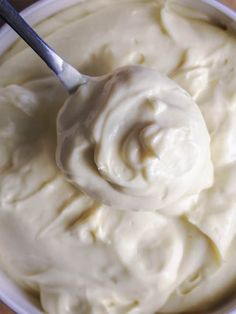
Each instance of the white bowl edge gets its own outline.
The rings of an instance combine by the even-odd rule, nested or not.
[[[42,314],[43,312],[30,301],[25,292],[21,289],[0,270],[0,299],[18,314]],[[21,12],[21,14],[31,25],[35,24],[68,7],[83,1],[89,1],[87,0],[41,0]],[[202,0],[198,1],[194,0],[181,0],[186,5],[202,10],[216,19],[220,19],[232,28],[236,30],[236,12],[230,9],[216,0]],[[14,42],[19,37],[8,25],[4,25],[0,30],[1,45],[0,48],[0,55],[4,53]],[[236,314],[236,305],[234,300],[224,308],[222,308],[208,314]]]

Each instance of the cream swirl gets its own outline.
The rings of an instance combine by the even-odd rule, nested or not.
[[[71,96],[59,113],[58,120],[58,137],[57,160],[59,166],[67,177],[70,180],[91,196],[108,205],[129,210],[153,210],[160,209],[175,202],[184,196],[197,193],[209,185],[212,177],[212,170],[209,147],[210,139],[205,123],[198,107],[187,93],[172,81],[156,71],[142,67],[133,66],[119,69],[111,74],[95,80],[79,88],[76,94]],[[199,174],[206,169],[207,173],[203,183]]]

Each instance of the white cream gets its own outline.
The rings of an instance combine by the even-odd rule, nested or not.
[[[65,180],[63,175],[56,165],[55,156],[57,143],[56,117],[67,97],[61,86],[35,54],[20,41],[0,58],[0,265],[17,283],[40,299],[44,312],[52,314],[142,314],[192,312],[206,313],[206,309],[217,303],[235,287],[236,277],[235,205],[236,157],[235,139],[236,135],[236,40],[234,35],[214,25],[200,13],[186,10],[170,1],[140,0],[90,0],[66,10],[46,20],[36,27],[40,34],[71,63],[87,74],[97,76],[109,73],[120,67],[128,65],[140,65],[151,68],[169,77],[186,90],[199,107],[203,118],[192,102],[189,111],[183,111],[183,123],[194,122],[201,127],[194,139],[200,151],[206,140],[205,155],[209,144],[214,174],[211,186],[207,187],[210,182],[209,159],[196,159],[206,161],[206,169],[200,172],[200,164],[195,164],[194,171],[199,168],[199,176],[186,189],[202,190],[163,207],[161,212],[145,212],[118,210],[94,201]],[[205,121],[210,137],[210,144],[204,125]],[[76,94],[75,99],[75,111],[79,108]],[[173,110],[167,101],[167,111]],[[144,119],[150,114],[145,111]],[[181,107],[186,103],[178,102]],[[182,188],[177,184],[178,192]]]
[[[210,157],[210,138],[204,121],[199,109],[190,96],[181,88],[168,78],[154,70],[143,67],[134,66],[122,68],[113,73],[101,78],[92,80],[80,87],[76,93],[69,98],[59,113],[58,122],[58,141],[57,158],[59,166],[67,177],[87,194],[110,206],[130,210],[157,210],[174,203],[183,197],[198,193],[212,184],[212,167]],[[205,171],[204,181],[198,174]]]

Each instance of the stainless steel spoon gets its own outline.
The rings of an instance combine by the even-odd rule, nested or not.
[[[42,39],[20,15],[10,3],[6,0],[0,0],[0,17],[2,17],[22,38],[42,59],[56,75],[70,94],[76,91],[78,87],[86,83],[89,79],[89,77],[80,73],[80,72],[71,65],[65,61],[49,46],[45,43]]]

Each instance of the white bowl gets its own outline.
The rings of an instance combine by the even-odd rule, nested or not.
[[[31,298],[1,271],[0,272],[0,299],[18,314],[43,314],[42,310],[37,302]],[[209,15],[214,20],[220,24],[225,25],[236,31],[236,13],[227,7],[215,0],[181,0],[185,5],[199,10]],[[39,0],[38,2],[32,5],[23,11],[22,14],[27,21],[31,24],[37,23],[66,8],[84,0]],[[6,25],[0,29],[0,55],[4,53],[14,42],[18,37],[15,32],[10,29],[11,28]],[[226,304],[224,304],[216,310],[203,314],[236,314],[236,300],[231,299],[231,301]]]

